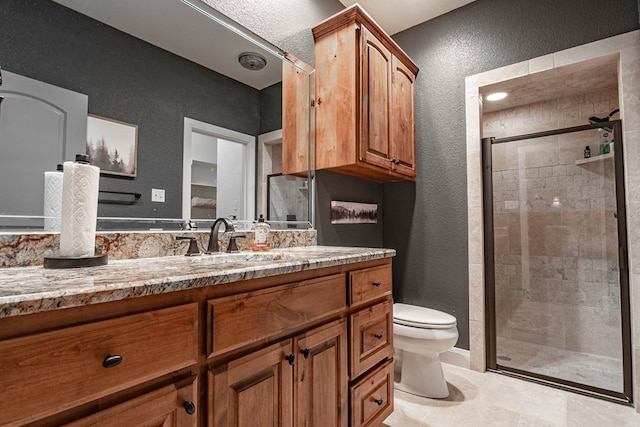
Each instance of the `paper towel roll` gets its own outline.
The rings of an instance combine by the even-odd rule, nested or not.
[[[63,178],[62,165],[58,165],[59,169],[56,171],[49,171],[45,172],[44,181],[44,230],[52,232],[60,232],[60,222],[62,198]]]
[[[96,228],[99,182],[99,168],[82,162],[64,162],[61,217],[60,250],[60,256],[79,257],[90,257],[95,255],[95,234]],[[77,155],[77,159],[82,157]]]

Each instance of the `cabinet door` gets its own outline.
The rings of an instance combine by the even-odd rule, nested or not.
[[[296,175],[306,177],[309,170],[315,169],[315,161],[314,157],[315,147],[313,143],[314,129],[310,107],[310,103],[313,95],[310,91],[314,88],[311,70],[307,73],[292,64],[285,61],[283,65],[282,114],[282,173],[286,175]]]
[[[363,26],[362,31],[362,61],[361,126],[360,159],[370,164],[390,169],[391,163],[389,139],[391,66],[391,52]]]
[[[415,177],[415,104],[414,100],[415,86],[415,75],[399,60],[393,56],[392,63],[391,116],[390,127],[390,146],[392,161],[392,168],[397,172],[410,177]]]
[[[208,373],[208,425],[220,427],[292,426],[293,412],[293,369],[289,361],[291,359],[292,341],[289,339],[232,361]]]
[[[195,377],[191,377],[181,383],[164,387],[128,401],[124,403],[99,412],[66,425],[71,427],[92,426],[132,426],[159,427],[172,426],[185,427],[189,426],[196,427],[198,417],[195,404],[198,395]]]
[[[294,392],[296,397],[295,416],[295,427],[314,426],[341,426],[346,427],[348,423],[348,386],[347,363],[347,338],[346,323],[344,319],[315,329],[298,338],[295,342],[294,348],[296,372]]]

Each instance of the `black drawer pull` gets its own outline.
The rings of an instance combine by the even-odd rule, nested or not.
[[[310,353],[310,352],[309,348],[304,348],[306,349],[301,350],[301,352],[306,360],[307,358],[308,360]]]
[[[285,356],[285,360],[287,360],[290,365],[293,365],[295,360],[295,356],[294,354],[290,354],[290,355]]]
[[[379,282],[373,282],[372,284],[374,285],[372,286],[379,287],[381,286],[381,283]]]
[[[118,355],[107,355],[104,360],[102,364],[104,368],[112,368],[118,366],[122,361],[122,356]]]
[[[189,401],[185,401],[182,406],[185,410],[187,414],[191,415],[195,413],[196,409],[196,408],[193,402]]]
[[[376,334],[374,335],[376,339],[382,339],[383,337],[383,335],[381,334]]]
[[[385,402],[381,399],[374,399],[375,403],[379,406],[380,406]]]

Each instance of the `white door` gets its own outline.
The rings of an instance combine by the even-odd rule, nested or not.
[[[255,137],[185,117],[184,128],[183,172],[183,194],[182,215],[183,219],[208,219],[234,216],[242,220],[253,220],[255,208]]]
[[[3,83],[0,87],[0,96],[5,97],[0,107],[0,155],[3,165],[0,169],[0,215],[15,215],[42,216],[44,204],[44,172],[56,170],[56,165],[66,160],[74,160],[76,154],[84,154],[86,150],[86,134],[88,103],[88,96],[28,78],[2,70]]]

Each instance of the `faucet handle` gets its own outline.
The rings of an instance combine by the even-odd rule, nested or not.
[[[228,253],[239,252],[239,248],[237,246],[236,239],[238,238],[242,238],[247,237],[245,233],[232,232],[230,238],[227,250]]]
[[[197,242],[197,238],[196,237],[186,236],[176,236],[176,240],[190,240],[189,247],[185,256],[195,256],[200,255],[200,253]]]

